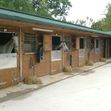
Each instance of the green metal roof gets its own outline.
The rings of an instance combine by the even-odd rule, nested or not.
[[[12,20],[25,22],[37,24],[46,25],[54,26],[59,27],[66,29],[81,30],[79,31],[91,32],[93,33],[106,35],[111,36],[111,33],[103,32],[104,31],[95,30],[90,28],[77,25],[65,22],[63,22],[47,18],[37,16],[21,12],[7,9],[0,8],[0,18],[3,19],[8,19]]]
[[[107,34],[111,35],[111,31],[109,31],[105,33],[107,33]]]

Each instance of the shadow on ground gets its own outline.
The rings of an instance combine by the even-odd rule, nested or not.
[[[14,98],[11,100],[16,101],[17,101],[25,99],[31,96],[33,94],[31,93],[26,93],[28,94],[24,94],[21,96],[16,97],[18,98]]]
[[[88,70],[90,71],[85,71],[79,75],[84,76],[89,75],[95,73],[95,71],[93,70]]]

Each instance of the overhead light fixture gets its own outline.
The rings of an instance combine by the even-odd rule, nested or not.
[[[32,30],[37,31],[49,32],[53,32],[53,30],[46,29],[36,28],[32,28]]]
[[[5,27],[4,32],[7,32],[7,29]]]
[[[96,34],[90,36],[94,37],[98,37],[98,35],[94,35]]]

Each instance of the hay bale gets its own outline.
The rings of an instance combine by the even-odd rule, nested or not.
[[[41,80],[36,77],[38,76],[29,76],[25,78],[24,81],[26,84],[42,84],[42,81]]]
[[[88,66],[93,66],[94,62],[93,64],[93,61],[87,61],[86,64]]]
[[[72,67],[70,66],[64,66],[63,71],[64,72],[72,72]]]
[[[106,62],[106,59],[105,58],[101,58],[100,61],[101,62]]]

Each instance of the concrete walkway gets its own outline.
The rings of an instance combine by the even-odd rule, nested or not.
[[[31,92],[26,94],[12,99],[6,102],[0,104],[0,111],[43,111],[111,111],[111,104],[110,106],[111,100],[111,63],[110,63],[103,66],[93,70],[89,72],[84,72],[83,74],[73,77],[70,78],[57,83],[46,87],[36,91]]]
[[[77,68],[73,71],[75,72],[69,73],[61,73],[54,75],[49,75],[38,78],[42,81],[43,84],[39,85],[37,84],[33,85],[29,85],[21,83],[15,86],[9,87],[10,88],[1,89],[0,92],[0,103],[11,99],[16,97],[27,93],[33,91],[47,86],[55,83],[66,79],[69,78],[73,77],[74,76],[87,74],[91,72],[91,70],[93,70],[94,69],[102,66],[109,63],[111,60],[107,60],[106,62],[98,62],[96,63],[92,66],[85,66],[78,69]],[[87,73],[84,73],[85,72]]]

